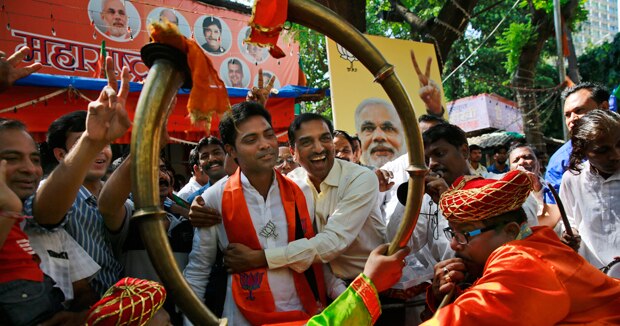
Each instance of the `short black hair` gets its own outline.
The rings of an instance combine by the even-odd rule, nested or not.
[[[27,131],[25,124],[18,120],[0,118],[0,132],[4,131],[5,130],[18,130]]]
[[[441,117],[440,117],[433,115],[427,114],[423,114],[418,117],[418,122],[431,122],[444,123],[448,123],[446,120]]]
[[[590,98],[600,105],[604,102],[609,101],[610,94],[608,90],[603,86],[599,84],[590,82],[583,82],[575,85],[564,90],[561,95],[562,101],[565,101],[567,97],[580,90],[585,89],[590,90],[591,94]]]
[[[333,133],[333,137],[341,136],[345,138],[349,143],[351,146],[353,151],[353,139],[346,131],[340,130],[334,130]]]
[[[478,150],[482,151],[482,149],[479,145],[473,144],[468,146],[470,147],[469,148],[470,152],[474,150]]]
[[[352,137],[352,148],[353,152],[356,152],[359,148],[361,145],[361,141],[357,135],[353,136]]]
[[[457,148],[460,148],[463,144],[468,145],[467,138],[465,132],[459,127],[455,125],[447,123],[441,123],[432,127],[425,131],[422,135],[425,147],[442,139]]]
[[[318,120],[319,121],[323,121],[328,127],[330,134],[333,134],[334,130],[331,122],[320,114],[312,113],[303,113],[295,117],[288,130],[288,134],[289,142],[291,148],[295,148],[295,132],[299,130],[302,124],[306,122]]]
[[[201,138],[195,148],[195,149],[198,153],[202,148],[207,146],[210,145],[217,145],[224,149],[224,145],[221,140],[214,136],[209,136],[211,137],[205,137]]]
[[[216,25],[219,29],[221,32],[222,30],[222,26],[220,20],[217,18],[212,17],[208,17],[203,20],[202,29],[203,27],[203,33],[208,27],[212,25]]]
[[[194,174],[193,169],[193,168],[195,165],[199,165],[199,154],[196,148],[192,148],[194,149],[191,149],[188,160],[189,166],[190,166],[192,175]]]
[[[61,148],[67,151],[66,145],[67,137],[70,132],[84,132],[86,129],[86,122],[87,112],[82,110],[81,110],[68,113],[60,117],[51,123],[47,132],[47,141],[48,147],[51,151],[55,148]]]
[[[228,61],[227,65],[237,65],[242,68],[242,64],[241,63],[238,59],[234,58]]]
[[[513,151],[520,148],[527,148],[533,153],[537,160],[539,155],[537,150],[534,147],[524,143],[516,143],[509,148],[508,152],[507,153],[509,157]]]
[[[506,150],[504,151],[508,152],[508,147],[506,145],[502,144],[501,144],[494,147],[493,152],[494,154],[498,154],[501,150]]]
[[[221,138],[223,144],[227,144],[235,147],[235,142],[237,135],[237,126],[252,116],[262,116],[271,126],[272,122],[270,113],[258,102],[245,101],[234,105],[233,105],[231,110],[227,112],[222,118],[219,124],[219,130]]]

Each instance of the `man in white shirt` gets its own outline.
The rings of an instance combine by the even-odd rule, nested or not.
[[[312,224],[303,193],[293,182],[276,172],[274,168],[278,154],[277,136],[271,126],[271,116],[260,104],[253,102],[243,102],[234,106],[231,112],[223,117],[219,126],[221,137],[228,155],[237,161],[239,168],[234,174],[217,182],[202,194],[206,206],[216,209],[222,216],[222,223],[209,228],[200,228],[195,232],[193,248],[184,274],[189,284],[199,297],[203,297],[212,266],[216,258],[217,246],[229,252],[250,251],[248,259],[253,261],[257,257],[251,253],[261,253],[265,250],[286,246],[289,242],[301,237],[309,238],[313,235]],[[321,310],[325,301],[321,265],[316,265],[309,269],[312,273],[298,273],[286,267],[266,269],[267,263],[262,255],[263,261],[255,265],[247,265],[243,272],[231,267],[237,263],[234,255],[225,257],[225,264],[229,266],[229,275],[223,314],[231,325],[243,325],[304,320]]]
[[[208,139],[204,137],[199,141],[198,145],[190,151],[189,159],[189,164],[192,170],[191,173],[192,175],[188,182],[176,193],[176,195],[186,201],[189,196],[196,191],[205,184],[209,182],[208,176],[204,173],[202,171],[199,160],[199,154],[197,149],[201,141]]]
[[[370,252],[385,241],[385,226],[377,203],[378,191],[378,179],[371,170],[353,163],[334,159],[333,128],[328,120],[317,114],[302,114],[297,116],[289,128],[289,141],[302,168],[292,171],[288,176],[296,182],[303,191],[306,198],[311,216],[314,215],[317,234],[314,238],[298,240],[277,248],[270,248],[258,253],[238,252],[227,252],[225,259],[227,263],[233,257],[241,263],[232,267],[242,269],[253,264],[243,259],[253,254],[263,255],[270,269],[285,267],[298,271],[304,271],[313,263],[319,262],[328,263],[335,277],[345,280],[352,280],[361,272]],[[328,279],[330,298],[345,290],[344,282],[331,284]]]

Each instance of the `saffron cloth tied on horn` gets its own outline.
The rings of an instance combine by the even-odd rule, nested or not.
[[[230,109],[230,105],[226,88],[224,83],[219,76],[211,61],[198,44],[194,40],[188,39],[181,34],[175,24],[166,21],[163,23],[155,22],[149,25],[150,34],[152,42],[160,43],[175,47],[187,55],[187,62],[191,72],[192,86],[189,96],[187,109],[191,120],[193,124],[204,124],[206,129],[210,128],[211,117],[214,112],[219,116]]]
[[[270,55],[277,59],[285,56],[285,54],[277,45],[279,35],[283,28],[285,22],[287,18],[288,0],[257,0],[252,11],[252,16],[249,25],[251,29],[250,35],[244,42],[263,47],[268,47]]]

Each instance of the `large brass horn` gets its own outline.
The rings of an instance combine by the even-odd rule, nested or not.
[[[161,219],[164,213],[160,208],[157,185],[158,181],[158,140],[166,123],[169,106],[178,89],[184,82],[186,78],[183,65],[177,62],[185,60],[174,56],[163,50],[151,55],[150,59],[144,61],[151,67],[138,102],[132,135],[131,151],[134,162],[132,170],[132,180],[136,211],[134,217],[139,218],[140,231],[150,258],[167,290],[184,313],[195,325],[216,325],[225,324],[226,320],[220,320],[207,309],[186,283],[173,257]],[[375,81],[380,83],[392,101],[404,125],[410,165],[407,169],[410,175],[410,179],[405,214],[395,238],[388,250],[390,254],[405,246],[414,229],[420,210],[424,188],[423,178],[426,172],[426,167],[423,156],[423,145],[417,122],[410,99],[402,84],[394,72],[393,68],[370,42],[356,29],[332,11],[310,0],[289,0],[288,20],[311,28],[331,38],[352,53],[375,77]]]

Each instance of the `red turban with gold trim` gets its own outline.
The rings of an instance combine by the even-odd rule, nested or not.
[[[446,219],[450,221],[461,222],[470,222],[484,220],[517,209],[522,206],[527,198],[532,187],[531,181],[527,174],[521,171],[516,170],[508,172],[501,180],[485,179],[481,177],[467,176],[461,177],[455,181],[451,188],[446,191],[441,197],[439,205]]]
[[[166,297],[166,292],[163,286],[156,282],[127,277],[122,279],[110,288],[98,302],[92,306],[88,313],[86,325],[91,326],[124,325],[141,326],[147,323],[163,305]]]

